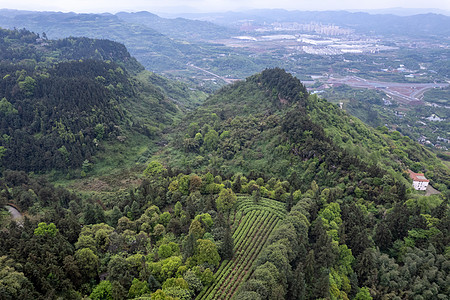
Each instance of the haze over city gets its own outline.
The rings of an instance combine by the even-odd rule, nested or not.
[[[94,1],[65,1],[47,0],[38,2],[29,0],[13,1],[8,1],[2,0],[0,3],[0,8],[27,10],[52,11],[87,13],[93,13],[106,12],[115,13],[121,11],[136,11],[145,10],[155,12],[177,13],[188,12],[203,12],[236,11],[252,9],[278,8],[291,10],[372,10],[389,9],[395,7],[399,7],[416,11],[432,12],[437,10],[450,11],[450,2],[445,0],[432,0],[430,1],[418,0],[407,1],[403,0],[359,1],[353,0],[335,1],[329,0],[319,1],[305,0],[301,1],[283,0],[279,1],[259,0],[245,0],[241,1],[233,0],[220,0],[216,1],[202,0],[176,0],[158,1],[154,0],[108,1],[104,0]]]

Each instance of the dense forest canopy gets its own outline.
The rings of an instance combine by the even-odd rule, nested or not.
[[[389,131],[386,127],[370,128],[335,105],[308,93],[301,81],[279,68],[269,69],[223,88],[196,107],[202,95],[141,69],[123,46],[116,43],[79,38],[51,41],[24,30],[2,31],[4,55],[0,64],[0,207],[18,208],[22,217],[14,220],[5,209],[0,214],[0,299],[7,299],[408,299],[445,299],[449,297],[450,248],[449,169],[430,151],[396,131]],[[91,173],[92,161],[110,160],[134,135],[138,146],[133,158],[133,168],[102,176]],[[433,195],[415,191],[407,172],[423,172],[435,189]],[[64,188],[48,181],[50,170],[74,174]],[[118,186],[110,189],[83,189],[83,185],[108,181]],[[129,172],[135,177],[124,186],[120,175]]]
[[[182,111],[178,106],[192,106],[190,98],[194,93],[184,86],[175,84],[154,74],[144,71],[142,66],[129,54],[123,45],[105,40],[94,40],[86,38],[69,38],[55,41],[42,38],[38,35],[25,30],[1,30],[3,41],[0,45],[3,49],[0,53],[0,146],[4,148],[2,164],[9,169],[39,172],[53,170],[67,170],[80,168],[84,162],[91,163],[96,152],[103,147],[103,140],[122,140],[133,131],[153,139],[164,126],[172,123],[174,117]],[[133,113],[144,109],[148,112],[145,117]]]

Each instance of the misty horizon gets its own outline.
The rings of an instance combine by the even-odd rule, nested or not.
[[[336,11],[365,12],[373,14],[391,14],[403,16],[427,13],[434,13],[450,15],[450,2],[442,0],[434,0],[428,1],[418,0],[405,2],[400,0],[394,1],[374,1],[363,2],[352,0],[342,1],[338,3],[328,0],[319,2],[306,1],[298,2],[286,0],[277,1],[275,4],[271,1],[262,0],[257,2],[252,0],[244,0],[240,1],[230,0],[215,1],[197,0],[182,1],[176,0],[170,0],[163,3],[157,1],[135,0],[128,1],[126,4],[118,1],[97,1],[88,3],[83,1],[70,1],[62,3],[58,1],[48,0],[37,3],[33,1],[22,0],[13,2],[0,0],[0,9],[18,10],[46,12],[81,13],[109,13],[114,14],[120,12],[133,12],[146,11],[158,14],[169,15],[173,15],[205,13],[244,12],[254,10],[262,10],[271,9],[293,11]]]

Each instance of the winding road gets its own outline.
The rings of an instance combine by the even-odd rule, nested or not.
[[[212,76],[222,80],[226,82],[227,83],[232,83],[238,79],[234,79],[226,78],[222,76],[216,74],[204,69],[194,65],[195,64],[189,63],[185,64],[188,66],[204,72]]]
[[[402,102],[407,103],[417,101],[422,101],[422,97],[424,92],[430,89],[437,88],[444,88],[450,85],[447,83],[406,83],[384,82],[377,81],[364,79],[356,76],[347,76],[349,77],[337,78],[332,77],[328,79],[327,83],[332,84],[345,84],[355,88],[360,88],[375,89],[380,90]]]

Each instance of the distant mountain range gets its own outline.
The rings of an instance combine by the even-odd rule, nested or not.
[[[125,44],[132,55],[136,57],[147,69],[154,71],[159,71],[169,68],[177,69],[182,68],[186,68],[185,65],[189,59],[189,54],[202,55],[203,50],[196,46],[187,43],[174,40],[150,27],[134,23],[129,23],[121,19],[117,15],[107,14],[83,14],[52,12],[34,12],[22,11],[0,10],[0,27],[11,29],[16,28],[25,28],[40,34],[45,32],[48,38],[54,39],[72,36],[82,36],[92,38],[108,39]],[[182,28],[186,28],[186,26],[172,26],[179,29],[179,34],[183,33]],[[188,21],[192,23],[198,23],[198,21]],[[192,35],[184,31],[186,36]]]
[[[441,14],[431,13],[402,16],[391,14],[370,14],[366,12],[330,11],[290,11],[279,9],[262,9],[260,10],[251,10],[244,12],[208,13],[209,14],[182,14],[177,16],[191,19],[204,20],[225,26],[236,26],[241,24],[245,21],[250,21],[256,24],[270,23],[275,22],[296,22],[301,23],[318,22],[351,28],[358,32],[366,34],[387,35],[409,35],[417,37],[434,36],[448,36],[450,33],[450,17]]]
[[[435,8],[409,8],[396,7],[392,8],[380,9],[358,10],[349,10],[347,11],[354,12],[366,12],[372,14],[390,14],[400,16],[411,16],[421,14],[427,14],[429,13],[447,15],[445,16],[450,16],[450,11],[448,10],[439,9]]]

